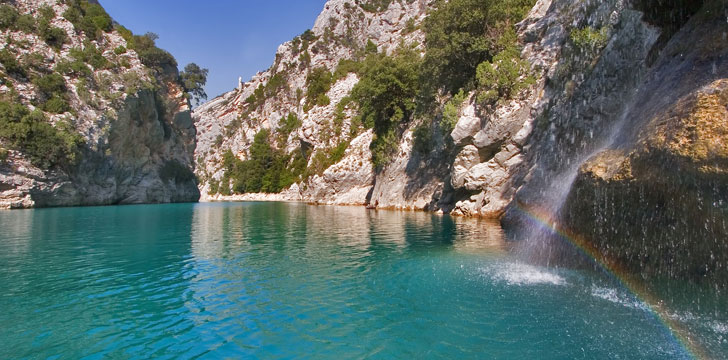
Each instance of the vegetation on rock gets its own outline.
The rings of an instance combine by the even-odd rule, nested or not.
[[[74,130],[70,123],[64,121],[58,122],[55,127],[49,123],[43,112],[36,110],[32,112],[24,105],[0,100],[0,138],[5,143],[26,154],[34,165],[44,168],[49,168],[56,165],[64,167],[69,167],[76,164],[83,141],[82,137]]]

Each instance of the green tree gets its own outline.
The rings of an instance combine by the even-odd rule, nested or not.
[[[456,93],[460,88],[473,88],[477,66],[485,61],[489,61],[499,52],[498,41],[502,34],[523,18],[534,5],[535,0],[453,0],[447,1],[439,0],[434,11],[424,20],[425,40],[427,50],[425,58],[424,77],[428,86],[428,90],[432,95],[439,87],[450,93]]]
[[[396,137],[394,132],[398,124],[409,121],[415,109],[415,100],[418,93],[419,83],[420,56],[417,52],[405,49],[392,56],[387,56],[383,54],[372,54],[362,63],[361,79],[352,90],[351,97],[359,106],[359,112],[362,122],[366,127],[373,128],[376,136],[371,145],[373,152],[373,159],[375,166],[380,167],[386,163],[389,155],[395,148],[396,144]]]
[[[13,104],[0,100],[0,138],[7,144],[28,156],[34,165],[44,168],[60,166],[68,169],[77,163],[83,139],[67,121],[59,121],[55,127],[49,123],[42,111],[38,110],[31,112],[22,104]]]
[[[319,67],[312,69],[307,78],[307,88],[306,103],[309,108],[315,105],[324,106],[329,105],[330,100],[326,94],[330,89],[334,79],[332,74],[324,67]]]
[[[180,74],[180,79],[185,90],[198,105],[202,99],[207,99],[207,95],[204,89],[207,79],[208,69],[200,68],[196,63],[187,64],[184,69]]]

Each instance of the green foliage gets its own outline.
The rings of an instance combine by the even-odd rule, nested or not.
[[[201,68],[196,63],[191,63],[185,66],[184,71],[180,73],[180,79],[186,92],[191,95],[198,105],[202,99],[207,99],[207,95],[204,90],[204,87],[206,83],[209,70]]]
[[[47,75],[34,78],[32,82],[36,87],[38,91],[39,97],[38,101],[41,108],[46,111],[54,113],[63,113],[70,110],[70,106],[67,100],[67,88],[65,84],[65,81],[62,75],[54,72],[54,73]]]
[[[158,35],[150,32],[143,35],[135,35],[132,42],[133,48],[139,56],[140,60],[144,65],[153,69],[159,73],[169,73],[176,72],[177,64],[178,66],[176,59],[168,52],[156,46],[156,40],[158,39]]]
[[[9,152],[8,150],[1,147],[0,148],[0,164],[6,162],[9,156]]]
[[[283,117],[279,122],[278,132],[279,134],[279,143],[284,143],[288,137],[294,130],[298,128],[302,125],[302,121],[293,113],[289,113],[287,117]]]
[[[349,59],[341,59],[338,64],[334,72],[333,79],[337,80],[345,78],[349,73],[356,73],[358,74],[361,68],[361,63],[357,61]]]
[[[477,99],[479,103],[489,105],[494,103],[499,100],[508,100],[512,98],[525,88],[533,84],[536,80],[529,74],[530,70],[529,63],[520,57],[520,49],[514,44],[508,46],[494,57],[491,62],[485,61],[479,65],[476,72],[476,76],[478,87],[478,94]]]
[[[65,83],[63,76],[57,73],[52,73],[52,74],[35,78],[32,82],[35,85],[42,96],[50,98],[52,96],[56,94],[61,94],[65,93],[67,89]]]
[[[69,53],[71,57],[78,61],[82,61],[92,66],[96,70],[109,68],[112,64],[103,56],[103,52],[99,49],[91,42],[87,40],[84,42],[84,46],[83,50],[76,48],[71,49]]]
[[[467,97],[467,94],[461,89],[457,94],[450,99],[445,105],[443,109],[443,114],[442,119],[440,125],[443,132],[448,134],[452,132],[459,119],[459,112],[460,108]]]
[[[234,156],[230,150],[223,154],[223,166],[225,170],[225,178],[232,180],[234,193],[262,192],[269,193],[277,193],[292,184],[300,173],[300,160],[294,161],[288,167],[290,157],[275,149],[271,146],[269,140],[270,133],[267,129],[263,129],[256,134],[250,149],[250,156],[248,160],[243,161]],[[224,189],[225,180],[221,186],[221,194]]]
[[[426,154],[432,151],[433,146],[432,145],[433,136],[432,135],[432,130],[429,122],[424,122],[416,127],[413,133],[414,139],[413,147],[415,151],[421,154]]]
[[[84,76],[89,78],[93,75],[92,70],[88,67],[84,61],[80,60],[69,61],[65,60],[61,60],[56,64],[55,71],[62,74],[67,75]]]
[[[47,5],[42,5],[44,6],[39,7],[38,12],[40,16],[43,20],[49,21],[55,18],[56,14],[52,7]]]
[[[126,47],[122,45],[120,45],[114,49],[114,53],[117,55],[120,55],[126,53],[127,51]]]
[[[313,156],[310,164],[301,175],[304,180],[316,175],[322,175],[325,171],[327,169],[341,160],[345,154],[345,150],[349,147],[349,142],[342,142],[332,148],[324,150],[318,150]]]
[[[311,70],[307,77],[306,84],[308,89],[306,96],[306,104],[308,108],[312,107],[316,105],[321,106],[325,106],[329,104],[330,100],[326,94],[330,89],[334,79],[331,73],[324,67],[319,67]]]
[[[178,161],[173,159],[165,161],[163,165],[159,170],[159,174],[160,178],[165,182],[170,182],[172,181],[178,184],[186,183],[191,181],[195,181],[196,178],[192,170]]]
[[[94,39],[100,39],[104,32],[110,32],[113,28],[113,21],[100,4],[92,4],[85,0],[72,0],[68,2],[69,8],[64,12],[62,16],[72,23],[77,31],[85,33],[87,37]]]
[[[70,106],[67,100],[63,97],[59,95],[54,95],[48,100],[42,104],[42,109],[45,111],[57,114],[61,114],[71,110]]]
[[[359,106],[361,121],[366,127],[373,128],[376,136],[371,145],[375,166],[380,167],[386,163],[390,153],[396,149],[396,138],[395,131],[398,125],[409,121],[415,109],[415,99],[418,92],[419,82],[420,57],[416,52],[409,50],[404,50],[393,56],[387,56],[383,54],[373,54],[367,57],[362,66],[361,79],[352,90],[351,97]]]
[[[378,169],[382,168],[391,161],[392,156],[397,147],[397,137],[394,130],[391,130],[382,134],[375,134],[373,141],[370,145],[370,149],[372,154],[372,164]]]
[[[359,5],[364,11],[374,13],[383,11],[387,9],[393,0],[359,0]]]
[[[262,105],[265,101],[267,99],[276,95],[279,91],[288,89],[288,84],[285,75],[281,73],[277,73],[271,77],[265,85],[261,84],[257,87],[253,94],[246,99],[246,103],[250,104],[251,106],[256,107]]]
[[[437,7],[424,21],[426,37],[425,41],[427,49],[423,71],[429,93],[434,94],[437,89],[443,89],[447,92],[454,93],[463,88],[472,88],[477,66],[485,61],[489,61],[502,49],[498,49],[498,39],[517,22],[521,20],[534,5],[535,0],[451,0],[438,2]]]
[[[38,23],[38,32],[40,36],[47,44],[55,49],[60,49],[67,40],[67,36],[66,31],[62,29],[51,25],[48,19],[42,18]]]
[[[6,4],[2,4],[0,7],[0,30],[5,30],[9,29],[22,31],[26,33],[31,33],[35,31],[36,27],[36,20],[31,14],[20,14],[14,6]]]
[[[40,53],[30,53],[23,56],[22,63],[25,68],[32,70],[39,73],[43,73],[48,72],[47,63],[47,59]]]
[[[218,193],[220,188],[220,182],[213,179],[209,183],[209,188],[208,193],[209,195],[213,195]]]
[[[417,26],[416,23],[415,18],[409,18],[406,23],[403,34],[407,35],[408,34],[412,33],[417,30]]]
[[[6,48],[0,51],[0,62],[4,66],[6,73],[10,75],[22,77],[26,77],[27,73],[25,69],[20,64],[13,53],[9,51],[6,46]]]
[[[603,27],[598,30],[586,26],[585,28],[572,30],[570,34],[570,41],[578,48],[585,51],[591,51],[601,49],[607,44],[608,27]]]
[[[0,5],[0,30],[6,30],[14,26],[19,15],[18,11],[13,6],[6,4],[2,4],[4,5]]]
[[[77,162],[81,147],[83,143],[83,139],[72,127],[68,122],[60,121],[55,127],[49,124],[44,114],[38,110],[31,112],[21,104],[13,104],[0,100],[0,138],[14,148],[21,151],[28,156],[34,165],[44,168],[49,168],[55,166],[69,167],[74,166]]]
[[[365,48],[365,53],[368,54],[375,54],[378,52],[378,48],[376,44],[370,39],[368,39]]]
[[[32,15],[28,14],[23,14],[18,17],[15,23],[15,29],[27,33],[32,33],[36,31],[37,25],[36,19]]]

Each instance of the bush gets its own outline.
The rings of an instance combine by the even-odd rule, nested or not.
[[[326,94],[330,89],[333,82],[333,75],[324,67],[313,68],[308,75],[306,82],[307,88],[306,103],[309,108],[316,105],[321,106],[329,105],[330,101]]]
[[[53,95],[49,100],[42,104],[42,109],[45,111],[57,114],[61,114],[67,112],[71,109],[69,104],[65,98],[59,95]]]
[[[294,183],[305,167],[307,161],[298,155],[292,158],[271,147],[269,140],[270,132],[264,129],[257,133],[251,146],[249,159],[244,161],[239,159],[229,150],[223,154],[223,165],[225,172],[220,192],[222,193],[225,187],[226,179],[232,180],[234,193],[247,193],[254,192],[277,193]]]
[[[312,158],[311,163],[305,170],[301,177],[305,180],[314,175],[322,175],[328,168],[337,163],[345,156],[345,150],[349,147],[349,142],[342,142],[330,149],[316,151]]]
[[[9,51],[6,46],[6,48],[0,51],[0,62],[4,67],[7,74],[20,77],[26,77],[27,75],[26,69],[22,67],[18,61],[13,53]]]
[[[470,89],[473,85],[478,65],[493,58],[499,50],[497,46],[498,40],[506,30],[512,29],[512,25],[521,20],[534,5],[535,0],[453,0],[446,2],[440,2],[437,7],[424,21],[426,51],[424,72],[429,94],[434,94],[439,87],[452,94],[463,88]]]
[[[209,187],[208,194],[210,195],[214,195],[218,193],[219,191],[220,186],[220,182],[213,179],[214,180],[209,181]]]
[[[497,54],[490,63],[487,61],[480,64],[477,69],[476,76],[478,87],[478,94],[477,99],[479,103],[488,105],[493,104],[499,100],[508,100],[512,98],[525,88],[533,84],[535,80],[530,74],[530,68],[528,62],[520,58],[520,50],[516,45],[511,45]]]
[[[50,46],[56,49],[60,49],[67,40],[67,36],[66,31],[62,29],[57,27],[51,26],[47,19],[42,19],[38,24],[38,28],[40,37]]]
[[[444,131],[442,132],[447,134],[451,133],[457,123],[459,119],[459,112],[460,108],[467,97],[467,94],[461,89],[457,94],[450,99],[445,105],[443,109],[443,114],[441,124],[441,129]]]
[[[599,31],[590,27],[584,27],[586,28],[572,30],[570,34],[570,39],[577,48],[583,51],[592,51],[602,49],[607,43],[608,27],[602,27]]]
[[[38,110],[31,112],[21,104],[13,104],[0,100],[0,138],[8,143],[13,147],[28,156],[34,165],[44,168],[59,166],[69,168],[77,163],[83,139],[79,134],[74,131],[70,124],[64,121],[59,122],[55,127],[49,124],[44,114]]]
[[[382,11],[386,10],[389,6],[393,0],[368,0],[366,1],[362,1],[358,4],[364,11],[373,13]]]
[[[72,23],[77,32],[81,32],[85,33],[87,37],[94,39],[100,39],[104,32],[110,32],[113,28],[113,22],[111,18],[101,6],[97,4],[91,4],[85,0],[72,0],[68,2],[70,7],[63,13],[63,17]]]
[[[0,6],[0,30],[6,30],[14,26],[19,15],[18,11],[11,5],[4,4]]]
[[[49,21],[56,17],[56,13],[52,7],[47,5],[42,5],[44,6],[39,7],[38,12],[42,20]]]
[[[114,53],[117,55],[120,55],[126,53],[127,51],[126,47],[125,47],[121,45],[114,49]]]
[[[347,77],[349,73],[354,73],[359,74],[361,67],[361,63],[357,61],[348,59],[341,59],[338,64],[333,76],[334,79],[337,80]]]
[[[6,162],[9,156],[9,151],[6,149],[0,147],[0,163],[2,163]]]
[[[63,76],[57,73],[53,73],[48,75],[35,78],[32,82],[36,87],[40,93],[43,97],[50,98],[54,95],[59,94],[64,94],[67,90]]]
[[[134,35],[132,43],[133,48],[139,56],[140,60],[144,65],[153,69],[159,73],[167,73],[176,72],[177,66],[178,65],[176,59],[168,52],[157,47],[155,42],[158,38],[158,35],[153,33],[149,33],[139,36]]]
[[[366,127],[374,129],[375,137],[371,145],[375,166],[380,167],[388,161],[389,154],[396,149],[396,131],[399,124],[409,122],[415,109],[415,99],[418,93],[419,85],[419,80],[420,57],[418,53],[408,50],[404,50],[393,56],[387,56],[383,54],[373,54],[367,57],[362,67],[361,79],[354,87],[351,93],[352,98],[359,106],[360,120]]]
[[[289,113],[287,117],[281,118],[279,125],[278,132],[281,138],[285,141],[293,130],[299,128],[302,124],[301,120],[293,113]]]
[[[83,50],[76,48],[71,49],[69,53],[71,57],[78,61],[82,61],[92,66],[96,70],[104,69],[108,69],[112,64],[103,56],[103,52],[96,47],[92,42],[88,40],[84,42],[84,46]]]
[[[28,14],[23,14],[18,17],[15,23],[15,29],[27,33],[32,33],[36,31],[37,25],[36,19],[32,15]]]
[[[423,155],[429,153],[432,149],[432,131],[429,122],[426,122],[421,124],[416,127],[413,133],[414,139],[413,147],[415,151]]]
[[[55,71],[61,74],[67,75],[84,76],[90,78],[93,74],[92,70],[88,67],[84,61],[75,60],[73,61],[61,60],[56,64]]]

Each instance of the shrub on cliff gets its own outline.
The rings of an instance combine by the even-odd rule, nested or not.
[[[5,68],[5,72],[9,75],[17,76],[22,77],[26,77],[27,75],[26,69],[22,67],[15,57],[15,55],[6,48],[0,51],[0,62],[3,66]]]
[[[0,30],[5,30],[11,28],[15,23],[19,15],[18,11],[11,5],[4,4],[0,6]]]
[[[503,45],[503,49],[495,55],[491,61],[486,61],[477,66],[476,77],[478,94],[477,99],[479,103],[486,105],[490,105],[499,100],[508,100],[517,95],[520,91],[533,84],[535,80],[530,74],[530,68],[529,63],[521,58],[520,53],[520,48],[516,45],[515,34],[512,30],[508,30],[500,40]]]
[[[395,132],[399,124],[409,121],[415,109],[415,102],[419,87],[419,71],[421,62],[419,54],[411,50],[403,49],[393,56],[387,56],[383,54],[372,54],[362,63],[361,79],[354,87],[351,93],[351,97],[359,106],[359,114],[360,120],[366,127],[374,129],[375,137],[371,145],[374,166],[381,167],[388,161],[389,155],[396,149],[396,137]]]
[[[426,52],[424,69],[425,79],[431,94],[435,93],[438,88],[450,93],[454,93],[463,88],[472,89],[478,65],[493,58],[501,50],[496,46],[502,34],[523,18],[534,5],[535,0],[451,0],[446,2],[439,0],[435,9],[424,21]]]
[[[102,36],[103,32],[110,32],[113,28],[113,22],[111,18],[101,6],[97,4],[91,4],[85,0],[67,0],[69,6],[67,10],[63,13],[63,17],[70,21],[74,26],[77,32],[83,32],[88,37],[92,39],[98,39]]]
[[[334,80],[333,75],[324,67],[318,67],[313,69],[312,69],[307,78],[306,83],[307,87],[306,104],[307,109],[317,105],[320,106],[325,106],[329,104],[330,100],[326,94],[329,91]]]
[[[67,121],[60,121],[54,126],[50,124],[43,113],[38,110],[31,112],[22,104],[12,104],[5,101],[0,101],[0,138],[12,147],[21,151],[28,156],[33,164],[42,168],[49,168],[55,166],[69,167],[75,165],[78,159],[79,151],[83,143],[83,139]]]

